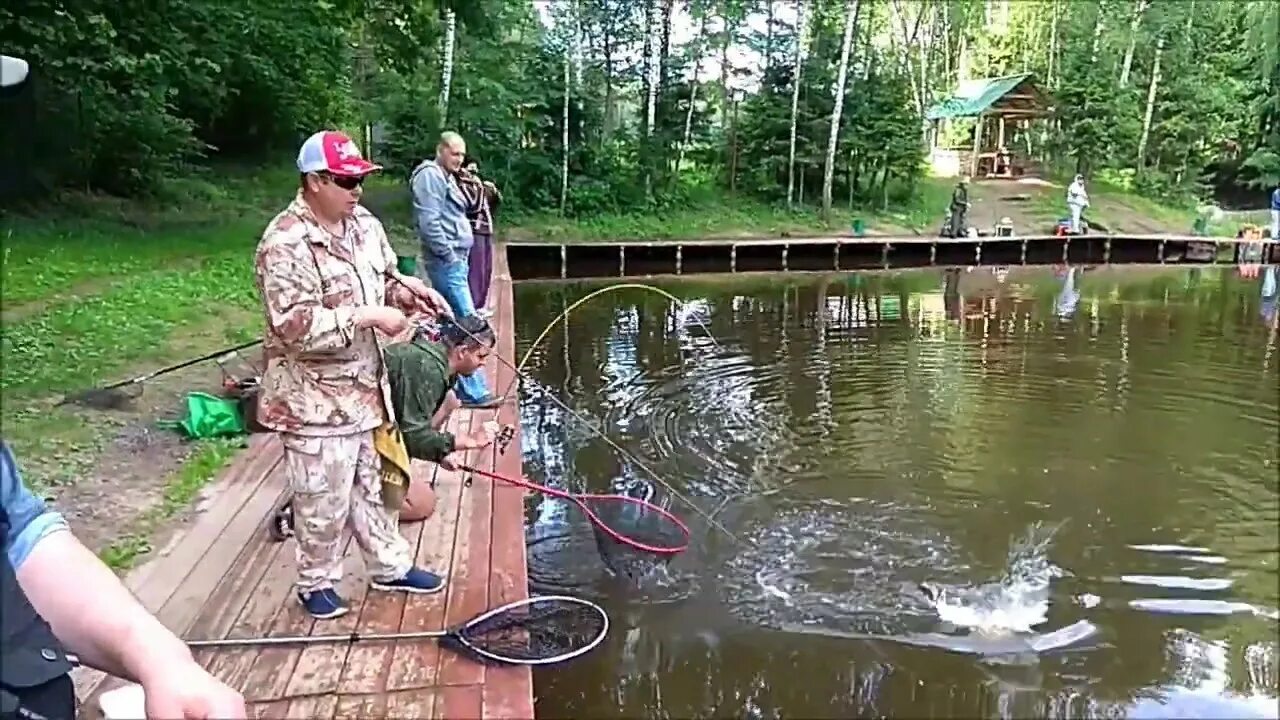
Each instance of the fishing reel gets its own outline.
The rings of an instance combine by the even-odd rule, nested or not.
[[[495,442],[498,447],[498,451],[499,455],[505,454],[508,447],[514,436],[514,425],[508,424],[501,427],[498,431],[495,437]]]
[[[439,342],[441,335],[441,326],[439,322],[433,319],[424,319],[417,320],[415,325],[412,337],[414,340],[421,339],[431,342]]]
[[[291,500],[286,502],[277,509],[268,520],[268,532],[273,541],[281,542],[294,535],[294,514]]]

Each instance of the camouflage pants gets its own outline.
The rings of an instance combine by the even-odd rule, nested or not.
[[[389,580],[402,576],[411,567],[413,551],[398,529],[397,514],[383,507],[379,473],[380,461],[374,448],[372,434],[367,432],[335,437],[311,437],[282,433],[287,474],[292,492],[299,578],[296,584],[299,590],[311,591],[335,585],[342,577],[343,532],[349,526],[365,557],[367,571],[374,579]]]

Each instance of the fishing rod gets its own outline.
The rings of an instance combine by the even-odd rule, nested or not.
[[[641,461],[606,435],[603,430],[592,423],[553,394],[546,393],[549,398],[572,418],[585,426],[617,452],[640,468],[675,497],[687,505],[710,525],[718,530],[734,541],[739,542],[739,538],[677,490],[647,465]],[[513,387],[516,379],[532,382],[530,378],[518,367],[495,351],[492,355],[514,373]],[[421,297],[416,290],[394,274],[388,274],[397,282],[415,295]],[[454,324],[472,340],[481,345],[486,344],[461,325]]]
[[[104,409],[116,408],[137,396],[129,394],[129,390],[158,377],[198,364],[213,360],[223,361],[242,351],[263,343],[263,339],[259,338],[191,359],[176,363],[140,376],[103,386],[80,391],[66,396],[56,405],[77,404]]]
[[[518,368],[523,369],[531,357],[535,349],[556,325],[562,321],[566,321],[570,313],[585,302],[605,293],[625,289],[641,289],[658,293],[683,308],[685,303],[672,294],[654,286],[640,283],[620,283],[598,289],[580,298],[570,305],[548,324],[543,329],[530,346],[518,364]],[[717,347],[722,349],[721,345],[701,318],[695,318],[698,324]]]

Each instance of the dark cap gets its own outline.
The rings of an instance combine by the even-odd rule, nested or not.
[[[486,320],[476,315],[471,315],[455,319],[449,318],[443,318],[440,323],[440,338],[447,346],[452,347],[463,345],[482,345],[491,347],[496,343],[496,337],[492,328]]]

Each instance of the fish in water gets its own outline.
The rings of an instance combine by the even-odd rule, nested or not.
[[[1062,575],[1062,571],[1049,561],[1047,555],[1048,547],[1059,526],[1047,530],[1037,523],[1021,538],[1012,543],[1008,555],[1006,571],[998,581],[968,586],[948,586],[933,582],[920,583],[918,588],[934,607],[940,619],[946,623],[986,633],[1032,632],[1034,627],[1046,621],[1049,604],[1049,588],[1051,579]]]
[[[1071,648],[1099,634],[1097,626],[1087,620],[1080,620],[1066,627],[1047,633],[1017,633],[979,632],[967,635],[956,635],[934,632],[887,635],[844,632],[804,625],[792,624],[782,625],[785,631],[849,639],[885,641],[917,647],[938,649],[954,653],[992,659],[1033,656]]]
[[[793,606],[793,600],[791,595],[785,591],[767,581],[764,575],[764,568],[756,571],[755,578],[757,584],[766,595],[780,599],[788,606]]]
[[[616,532],[631,539],[648,544],[662,545],[666,540],[660,537],[660,525],[653,513],[649,513],[647,508],[631,503],[615,503],[607,508],[598,506],[593,508],[605,523]],[[626,577],[635,582],[648,576],[661,566],[661,562],[655,562],[653,556],[629,547],[610,537],[598,528],[593,527],[597,545],[601,558],[610,574],[616,577]],[[642,478],[630,478],[620,482],[615,482],[618,494],[652,504],[655,490],[652,484]]]

